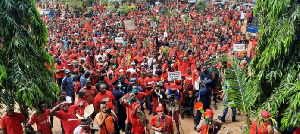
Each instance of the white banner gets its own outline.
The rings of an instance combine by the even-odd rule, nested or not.
[[[133,20],[124,20],[125,30],[135,30],[137,28]]]
[[[123,37],[115,37],[115,43],[122,43],[123,41]]]
[[[233,51],[241,51],[245,50],[245,44],[233,44]]]
[[[177,71],[175,72],[168,72],[168,81],[181,80],[181,71]]]
[[[164,36],[165,38],[168,37],[168,33],[166,32],[164,32]]]

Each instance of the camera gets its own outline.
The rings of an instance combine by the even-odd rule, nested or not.
[[[111,108],[107,108],[106,112],[110,117],[111,113]]]
[[[145,124],[149,124],[149,120],[147,119],[145,119]]]
[[[175,91],[171,91],[170,93],[169,104],[171,107],[175,107]]]

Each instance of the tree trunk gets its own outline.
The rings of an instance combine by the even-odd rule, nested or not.
[[[28,132],[27,125],[28,120],[29,122],[29,117],[28,106],[26,104],[22,104],[21,106],[20,104],[20,112],[24,118],[25,120],[23,124],[23,126],[25,129],[25,134],[31,134]]]

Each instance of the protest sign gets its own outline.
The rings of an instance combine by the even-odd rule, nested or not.
[[[245,50],[245,44],[233,44],[233,51],[241,51]]]
[[[168,72],[168,81],[181,80],[181,71],[177,71],[175,72]]]
[[[123,37],[115,37],[115,42],[118,43],[122,43],[123,41]]]
[[[124,20],[125,30],[132,30],[136,29],[136,26],[133,20]]]

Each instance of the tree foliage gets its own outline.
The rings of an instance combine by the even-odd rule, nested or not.
[[[53,77],[54,73],[45,66],[47,64],[53,67],[53,60],[43,47],[47,44],[47,32],[46,27],[35,6],[35,0],[0,0],[0,66],[0,87],[1,91],[0,94],[1,98],[0,103],[9,104],[16,102],[25,110],[28,108],[36,108],[41,100],[50,103],[52,103],[55,99],[59,90],[58,86],[53,81]]]
[[[255,13],[259,13],[259,19],[260,23],[259,30],[259,43],[256,48],[256,55],[249,66],[250,74],[252,74],[249,79],[246,88],[252,93],[247,96],[250,101],[248,107],[253,109],[257,109],[257,113],[261,110],[268,110],[276,119],[281,130],[285,130],[286,128],[300,125],[300,115],[299,111],[300,101],[299,103],[300,97],[299,78],[297,78],[300,68],[300,64],[299,60],[300,56],[300,44],[299,40],[300,26],[300,7],[296,0],[259,0],[255,7]]]

